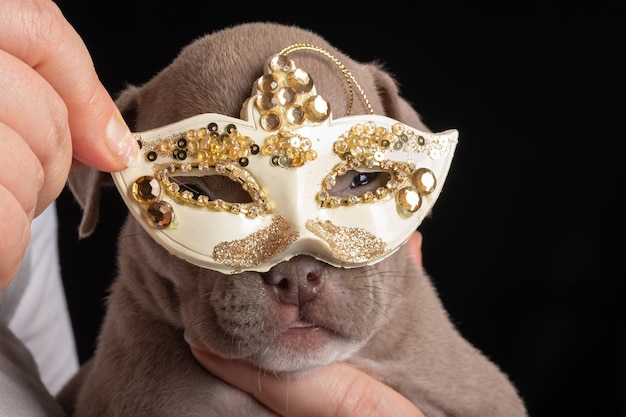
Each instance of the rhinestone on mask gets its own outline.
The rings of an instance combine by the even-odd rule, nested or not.
[[[154,227],[160,229],[168,228],[174,221],[174,211],[171,205],[164,201],[158,201],[149,205],[146,212],[146,216],[150,224]]]
[[[159,197],[161,193],[161,187],[158,179],[151,176],[142,176],[133,183],[131,192],[133,196],[139,203],[146,204],[152,203],[156,201]]]
[[[317,94],[313,80],[308,73],[296,67],[295,62],[285,55],[278,54],[269,59],[266,68],[266,73],[256,81],[257,92],[255,104],[261,114],[260,124],[263,129],[269,132],[276,132],[269,135],[262,149],[263,154],[271,157],[272,165],[285,168],[302,166],[307,162],[317,158],[317,153],[310,148],[311,139],[306,139],[309,145],[294,144],[290,139],[299,136],[292,132],[305,124],[320,124],[329,118],[331,113],[329,104],[323,97]]]

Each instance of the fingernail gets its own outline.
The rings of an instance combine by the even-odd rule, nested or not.
[[[137,162],[139,155],[139,149],[137,141],[136,141],[122,117],[120,113],[116,109],[107,126],[106,137],[110,151],[122,162],[128,167],[134,166]]]

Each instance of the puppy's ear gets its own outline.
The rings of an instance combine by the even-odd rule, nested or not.
[[[397,82],[391,75],[380,66],[376,64],[368,64],[367,68],[374,80],[376,91],[382,102],[384,110],[384,114],[389,117],[393,118],[417,129],[428,132],[430,131],[423,122],[419,114],[408,101],[401,96]]]
[[[102,188],[114,186],[110,173],[102,172],[89,167],[85,167],[70,172],[67,183],[69,188],[81,207],[82,211],[82,216],[79,228],[79,238],[87,237],[92,234],[95,229],[98,220]],[[138,88],[134,86],[128,86],[120,95],[116,101],[117,106],[130,129],[133,130],[136,123]]]
[[[82,216],[79,228],[79,238],[83,238],[89,236],[94,230],[98,220],[101,191],[101,188],[106,180],[104,176],[111,175],[96,170],[92,168],[87,167],[71,171],[69,175],[67,184],[73,195],[80,205],[82,210]]]

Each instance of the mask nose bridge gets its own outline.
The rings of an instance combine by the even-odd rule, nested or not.
[[[325,177],[328,169],[329,162],[309,161],[302,166],[295,168],[270,167],[271,173],[265,171],[266,178],[269,180],[267,194],[273,209],[272,216],[282,216],[298,234],[297,239],[285,250],[286,259],[299,255],[309,255],[326,262],[337,263],[330,243],[317,233],[307,228],[307,223],[310,222],[330,220],[328,209],[320,207],[317,196],[321,189],[321,183]]]
[[[306,236],[315,237],[306,228],[306,221],[317,217],[318,207],[316,197],[319,190],[319,185],[315,180],[312,173],[305,167],[293,168],[282,168],[276,167],[277,170],[285,170],[276,176],[277,180],[273,182],[273,188],[269,197],[275,205],[275,214],[285,217],[292,227],[298,231],[300,235],[300,239]]]

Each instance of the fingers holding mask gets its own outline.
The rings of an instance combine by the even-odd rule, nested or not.
[[[37,202],[37,194],[32,191],[40,188],[43,181],[43,170],[37,158],[32,151],[18,135],[4,124],[0,122],[0,140],[3,150],[0,154],[0,231],[1,237],[0,242],[0,291],[16,275],[30,238],[30,224],[34,214]]]
[[[30,224],[33,218],[56,198],[64,186],[71,163],[72,155],[71,137],[67,120],[67,111],[61,100],[52,87],[31,68],[23,62],[0,49],[0,141],[4,150],[0,153],[0,209],[2,213],[0,220],[0,252],[3,256],[0,260],[0,288],[4,287],[16,274],[30,237]]]
[[[0,50],[0,66],[2,70],[0,78],[0,89],[2,93],[0,100],[0,123],[2,127],[0,131],[5,151],[0,154],[0,178],[4,186],[13,193],[31,219],[57,197],[64,184],[71,164],[72,154],[71,136],[67,120],[67,111],[61,99],[50,85],[25,63]]]
[[[55,3],[49,0],[3,0],[0,9],[0,27],[4,27],[0,38],[0,50],[29,66],[34,72],[48,83],[60,98],[67,109],[67,121],[72,136],[74,159],[103,171],[116,171],[124,168],[135,158],[138,152],[137,145],[118,112],[110,96],[99,80],[87,48],[80,37],[64,17]]]
[[[0,226],[0,235],[4,237],[20,233],[28,238],[30,221],[57,197],[65,184],[73,159],[103,171],[115,171],[125,168],[137,155],[138,147],[116,108],[113,101],[97,77],[89,52],[79,36],[65,19],[55,3],[49,0],[1,0],[0,5],[0,141],[4,147],[0,157],[0,210],[3,214]],[[19,244],[6,248],[0,244],[0,288],[13,278],[25,249]]]

